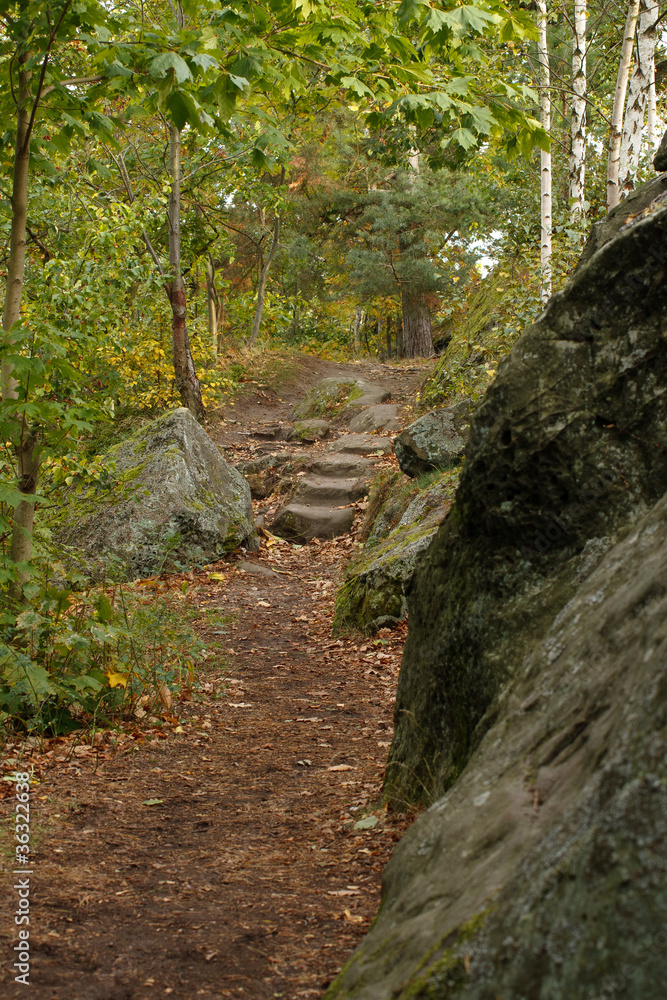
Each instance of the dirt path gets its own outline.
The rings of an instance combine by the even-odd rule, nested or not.
[[[219,566],[226,579],[211,579],[210,572],[194,573],[187,596],[201,611],[200,635],[227,652],[229,669],[199,673],[203,688],[198,698],[178,704],[174,720],[161,731],[124,733],[113,746],[107,733],[93,748],[63,740],[30,749],[19,767],[36,766],[31,809],[34,854],[30,888],[31,995],[41,1000],[144,1000],[165,995],[193,1000],[197,997],[295,998],[320,996],[377,911],[381,871],[409,818],[387,814],[378,804],[384,763],[391,736],[393,698],[405,630],[383,631],[373,639],[331,639],[331,619],[339,570],[354,537],[296,547],[265,543],[257,555]],[[5,853],[0,916],[0,995],[19,998],[26,987],[13,983],[16,891]],[[13,802],[6,783],[3,814],[9,849]],[[205,612],[213,608],[231,618],[220,636]],[[18,746],[8,746],[10,761],[17,760]]]

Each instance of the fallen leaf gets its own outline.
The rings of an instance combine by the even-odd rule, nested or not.
[[[349,909],[346,908],[344,911],[344,918],[347,922],[354,923],[359,923],[363,922],[363,917],[360,915],[352,914]]]
[[[142,805],[150,807],[150,806],[154,806],[159,804],[163,804],[164,800],[156,798],[151,799],[143,800]]]
[[[339,772],[352,770],[357,769],[352,766],[344,764],[337,765],[331,766],[327,768],[328,771]]]
[[[158,690],[158,697],[161,704],[167,712],[171,709],[173,702],[171,692],[166,683],[162,683]]]
[[[128,682],[128,675],[119,672],[109,671],[106,675],[111,688],[118,686],[125,688]]]
[[[370,829],[374,828],[378,823],[378,818],[375,816],[368,816],[361,819],[354,824],[353,829],[357,830]]]

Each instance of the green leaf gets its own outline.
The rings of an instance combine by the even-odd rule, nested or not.
[[[171,52],[165,52],[153,59],[150,65],[149,70],[150,77],[157,78],[165,77],[172,69],[175,79],[179,84],[192,79],[191,72],[186,62],[177,53]]]
[[[150,807],[161,804],[163,804],[164,800],[156,798],[150,798],[142,802],[142,805]]]
[[[474,132],[466,128],[459,128],[452,133],[448,140],[447,145],[457,144],[458,145],[467,151],[473,148],[477,145],[477,138]]]
[[[98,599],[97,604],[97,616],[99,621],[103,623],[108,623],[112,621],[114,616],[113,608],[107,594],[101,594]]]

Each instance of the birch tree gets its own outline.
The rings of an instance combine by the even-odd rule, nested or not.
[[[541,189],[540,194],[541,216],[541,299],[546,302],[551,294],[552,214],[552,159],[550,150],[541,150],[540,163]],[[547,11],[546,0],[537,0],[538,29],[539,87],[540,92],[541,126],[547,134],[551,131],[550,72],[547,33]]]
[[[659,13],[657,0],[640,0],[635,57],[635,66],[630,83],[619,158],[618,190],[621,196],[634,189],[640,159],[645,120],[652,82],[654,92],[655,74],[655,50],[658,18]],[[655,130],[655,122],[649,122],[649,144],[651,140],[651,126]],[[655,99],[653,94],[653,116],[655,105]]]
[[[629,76],[640,0],[630,0],[625,25],[620,61],[618,70],[611,122],[608,159],[607,180],[607,206],[609,211],[620,202],[619,173],[625,102]]]
[[[571,130],[571,149],[569,161],[569,194],[570,210],[573,217],[577,215],[582,217],[585,213],[586,128],[586,103],[587,81],[586,53],[587,35],[587,0],[575,0],[574,5],[572,72],[572,96],[570,120]]]

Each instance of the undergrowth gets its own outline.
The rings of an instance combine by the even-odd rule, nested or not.
[[[211,657],[192,627],[193,612],[188,610],[184,595],[153,579],[128,585],[118,584],[77,589],[81,580],[69,577],[61,564],[50,567],[57,577],[33,578],[30,604],[19,608],[6,601],[0,613],[0,723],[6,731],[63,734],[79,728],[108,726],[130,715],[137,719],[150,712],[168,710],[183,684],[193,685],[196,663]]]

